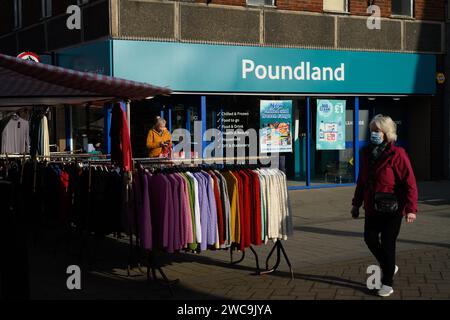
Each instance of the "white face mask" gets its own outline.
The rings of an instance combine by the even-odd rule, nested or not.
[[[371,142],[375,145],[380,145],[383,141],[382,133],[381,132],[377,132],[373,131],[372,130],[370,138]]]

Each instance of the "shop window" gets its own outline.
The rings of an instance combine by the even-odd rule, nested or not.
[[[275,0],[247,0],[247,5],[260,6],[275,6]]]
[[[104,111],[102,107],[92,106],[87,106],[84,108],[72,108],[72,116],[73,138],[74,150],[78,152],[93,152],[102,148],[104,136]]]
[[[22,27],[22,0],[14,0],[14,25],[15,29],[18,29]]]
[[[311,156],[310,160],[311,166],[311,184],[317,186],[331,184],[354,183],[354,140],[353,131],[354,99],[332,98],[311,98]]]
[[[400,16],[413,17],[413,10],[414,4],[413,0],[394,0],[396,1],[392,1],[391,6],[392,15],[396,16]]]
[[[47,18],[52,16],[52,0],[41,0],[42,16],[42,18]]]
[[[324,11],[337,12],[348,12],[348,1],[346,0],[324,0],[323,3],[323,9]]]

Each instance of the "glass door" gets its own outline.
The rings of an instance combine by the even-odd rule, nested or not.
[[[324,98],[310,98],[310,126],[311,130],[310,143],[310,172],[311,186],[325,186],[329,185],[354,183],[355,161],[354,157],[353,134],[354,98],[330,97]]]
[[[293,141],[292,146],[294,150],[290,153],[286,153],[280,154],[281,158],[280,160],[285,159],[285,170],[288,180],[288,187],[302,187],[306,186],[307,174],[307,114],[306,97],[296,97],[293,101],[292,127]]]

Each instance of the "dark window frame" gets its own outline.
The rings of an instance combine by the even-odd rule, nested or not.
[[[414,11],[415,5],[414,7],[415,3],[414,0],[393,0],[391,3],[391,16],[396,17],[401,17],[414,18],[415,14],[415,9]],[[394,6],[394,1],[403,1],[408,1],[409,3],[409,7],[410,13],[409,15],[407,14],[395,12],[394,11],[393,4]]]
[[[342,0],[345,2],[345,6],[344,10],[339,10],[325,9],[325,0],[324,0],[322,8],[324,12],[337,13],[349,13],[349,0]]]
[[[268,4],[264,3],[268,0],[246,0],[246,4],[249,6],[262,7],[276,7],[276,0],[270,0],[271,4]],[[256,3],[257,2],[265,2],[263,3]],[[253,2],[255,3],[249,3],[250,2],[254,1]]]

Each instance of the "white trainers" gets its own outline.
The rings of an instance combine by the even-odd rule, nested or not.
[[[394,291],[392,287],[384,285],[382,285],[382,286],[378,291],[378,295],[382,297],[387,297],[391,295]]]

